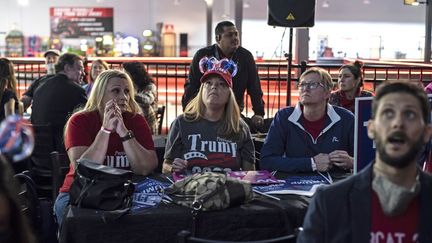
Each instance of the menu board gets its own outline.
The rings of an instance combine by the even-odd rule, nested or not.
[[[50,14],[51,36],[63,38],[71,38],[94,37],[113,34],[113,8],[70,7],[50,7]]]

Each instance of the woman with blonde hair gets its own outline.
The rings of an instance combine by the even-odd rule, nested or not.
[[[16,89],[17,83],[15,75],[13,63],[9,59],[5,58],[0,58],[0,121],[4,120],[6,116],[17,113],[22,115],[23,111],[22,104],[18,100],[17,87]]]
[[[60,226],[65,208],[69,202],[69,190],[73,180],[75,160],[85,158],[112,167],[130,169],[137,175],[148,175],[156,168],[158,163],[150,130],[147,123],[141,113],[141,109],[134,99],[134,88],[130,77],[124,72],[117,70],[108,70],[101,73],[96,80],[89,98],[83,110],[77,112],[70,117],[65,127],[65,147],[71,162],[70,170],[65,179],[55,204],[55,213]]]
[[[218,61],[214,58],[205,57],[200,62],[200,68],[204,74],[201,79],[201,85],[197,95],[186,107],[185,112],[174,121],[169,131],[163,167],[163,173],[179,172],[186,170],[193,172],[216,171],[255,170],[254,147],[248,125],[241,119],[240,112],[232,88],[232,77],[236,72],[237,68],[233,62],[226,59]]]

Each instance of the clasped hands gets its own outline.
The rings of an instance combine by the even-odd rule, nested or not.
[[[116,132],[120,137],[122,137],[126,135],[128,130],[127,129],[123,121],[122,112],[116,101],[114,99],[110,100],[105,104],[103,120],[102,124],[103,128],[112,132]]]
[[[346,151],[340,150],[336,150],[328,154],[322,153],[321,153],[313,157],[314,161],[315,162],[317,171],[329,171],[333,166],[337,166],[345,170],[352,169],[353,167],[353,159]]]

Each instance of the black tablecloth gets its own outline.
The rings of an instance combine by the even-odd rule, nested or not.
[[[176,236],[179,231],[184,230],[192,231],[192,214],[189,208],[171,204],[160,204],[158,207],[130,213],[114,221],[106,222],[102,219],[103,212],[93,210],[70,207],[62,225],[60,237],[60,243],[95,243],[99,242],[108,243],[168,242],[176,242]],[[293,195],[283,195],[279,201],[259,197],[248,203],[241,206],[220,211],[206,212],[200,212],[197,219],[196,236],[222,240],[256,240],[276,237],[291,233],[294,228],[301,226],[309,201],[308,197]]]

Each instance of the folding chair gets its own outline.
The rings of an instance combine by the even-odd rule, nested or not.
[[[69,170],[70,166],[70,161],[68,155],[65,153],[59,153],[58,151],[54,151],[50,153],[50,154],[52,165],[52,193],[53,203],[56,199],[60,188],[63,183],[65,177]]]

